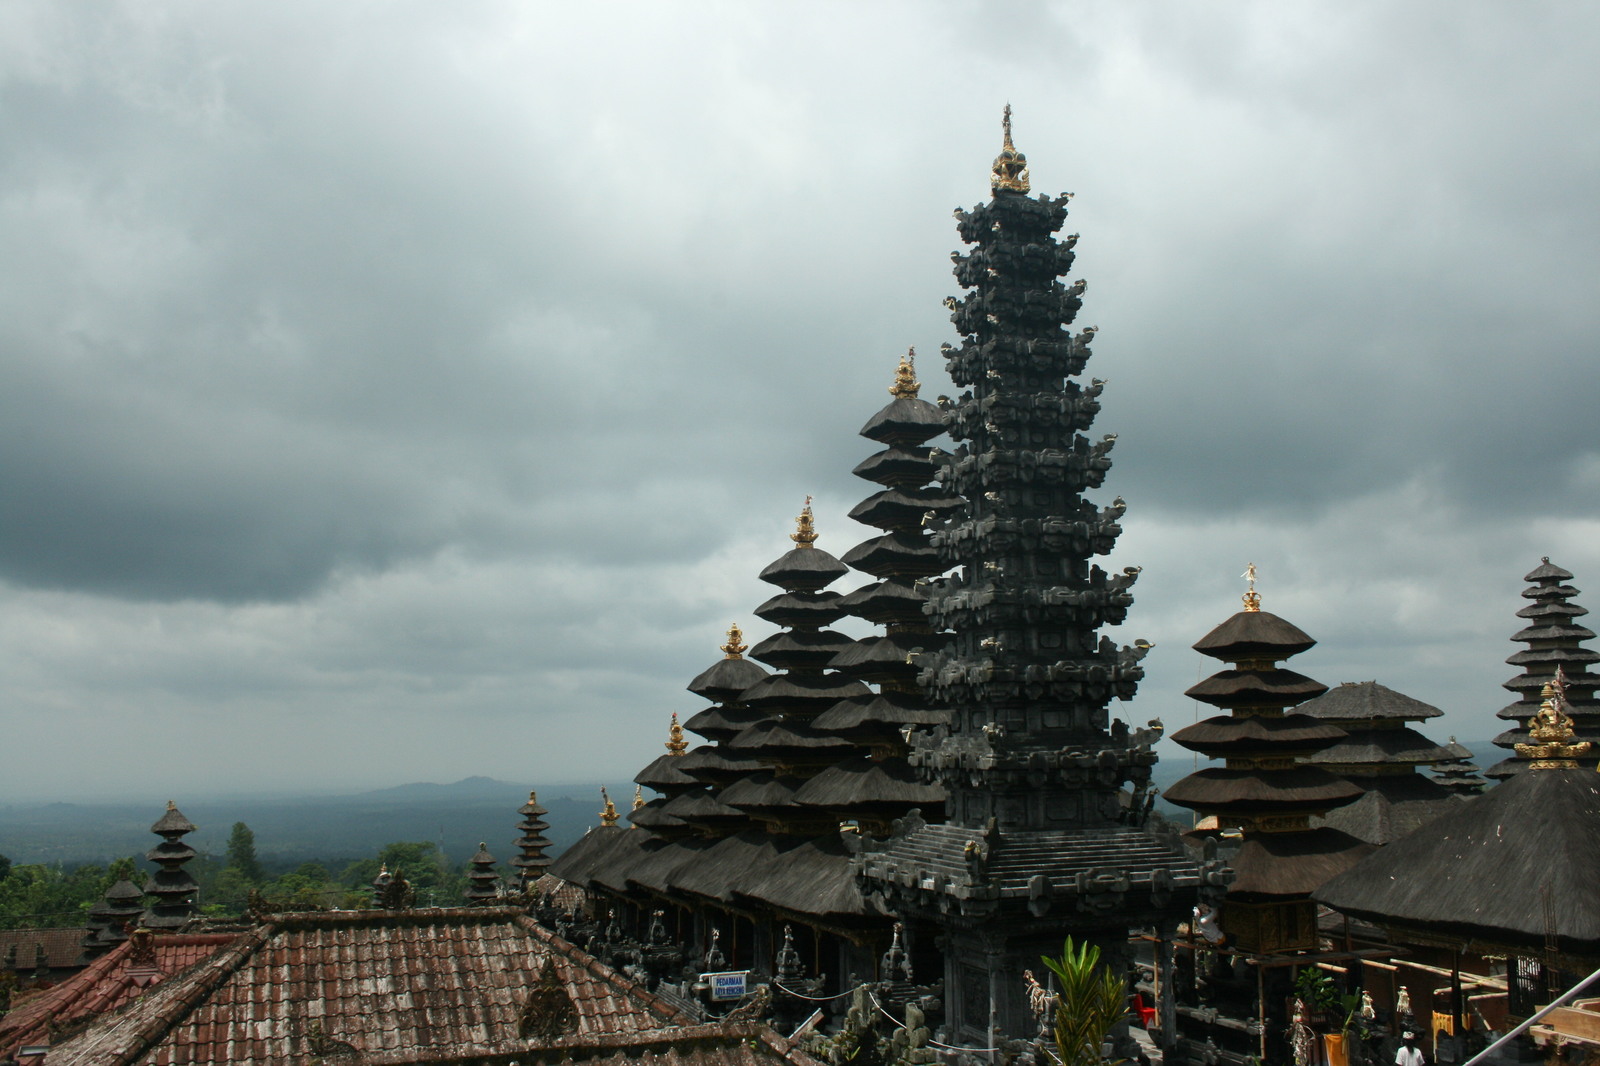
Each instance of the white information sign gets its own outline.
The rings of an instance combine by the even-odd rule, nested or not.
[[[750,971],[730,971],[724,972],[702,974],[702,978],[710,987],[712,999],[716,1001],[739,999],[746,995],[747,979]]]

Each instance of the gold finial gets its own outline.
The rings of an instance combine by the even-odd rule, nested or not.
[[[684,738],[683,728],[679,722],[677,712],[672,712],[671,723],[669,730],[669,739],[665,745],[669,755],[680,756],[686,753],[688,745]]]
[[[1011,109],[1009,103],[1005,106],[1003,117],[1004,142],[1002,150],[993,163],[991,178],[991,187],[993,192],[1006,191],[1028,193],[1030,189],[1029,177],[1025,155],[1014,148],[1011,129]]]
[[[1565,681],[1564,672],[1559,667],[1556,676],[1542,687],[1542,702],[1538,712],[1528,720],[1529,738],[1531,743],[1515,745],[1517,756],[1531,760],[1529,769],[1552,769],[1575,768],[1575,759],[1589,751],[1593,744],[1587,741],[1572,742],[1575,735],[1572,718],[1566,713]]]
[[[789,536],[800,548],[812,548],[818,536],[814,529],[814,522],[812,508],[812,496],[807,495],[802,513],[796,517],[797,531]]]
[[[536,790],[530,790],[528,800],[529,805],[537,803]]]
[[[635,794],[633,798],[632,809],[636,811],[645,806],[645,801],[642,795],[642,785],[636,784]]]
[[[742,642],[743,632],[736,623],[731,625],[727,633],[727,642],[720,647],[727,659],[742,659],[742,653],[748,649],[748,645]]]
[[[616,827],[619,820],[618,812],[605,787],[603,785],[601,790],[604,807],[599,815],[603,827]]]
[[[176,809],[175,801],[169,799],[166,804],[166,810],[171,811],[175,811]]]
[[[1257,578],[1257,571],[1254,562],[1247,564],[1247,568],[1241,576],[1248,581],[1248,589],[1242,597],[1245,612],[1260,612],[1261,596],[1256,592],[1255,585]]]
[[[905,356],[901,358],[896,372],[895,381],[888,391],[897,398],[917,398],[921,384],[916,379],[914,367],[915,351],[911,346]]]

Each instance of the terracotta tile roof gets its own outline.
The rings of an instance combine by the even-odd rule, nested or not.
[[[183,972],[205,960],[236,939],[238,934],[167,934],[152,937],[153,960],[132,958],[133,943],[125,942],[54,987],[23,1002],[0,1020],[0,1057],[10,1056],[19,1046],[48,1043],[51,1031],[71,1030],[87,1020],[116,1009],[143,994],[144,990]]]
[[[158,1066],[223,1063],[247,1066],[321,1057],[337,1063],[339,1051],[371,1063],[451,1062],[465,1056],[523,1055],[545,1043],[520,1036],[538,995],[541,974],[548,960],[555,974],[557,1012],[571,1016],[553,1046],[590,1049],[613,1039],[687,1024],[691,1020],[674,1007],[542,927],[514,907],[398,912],[338,912],[276,916],[180,979],[163,982],[135,1004],[96,1023],[50,1052],[49,1066]]]
[[[67,969],[76,967],[82,952],[82,943],[86,931],[83,927],[71,928],[57,928],[0,930],[0,958],[7,969],[24,973],[35,969],[38,964],[38,948],[43,946],[45,967],[49,969]]]

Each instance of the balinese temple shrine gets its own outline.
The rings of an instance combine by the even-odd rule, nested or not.
[[[1111,722],[1108,703],[1133,698],[1148,644],[1120,648],[1099,630],[1126,619],[1136,567],[1112,576],[1090,561],[1114,548],[1124,507],[1120,498],[1101,508],[1084,499],[1107,475],[1112,436],[1089,439],[1102,383],[1082,383],[1094,329],[1070,333],[1086,282],[1061,283],[1073,264],[1076,235],[1060,241],[1069,196],[1030,197],[1026,159],[1012,144],[1008,110],[1004,146],[992,169],[992,201],[956,215],[967,253],[955,255],[955,273],[966,297],[946,301],[963,342],[944,351],[950,377],[964,392],[945,412],[954,451],[938,456],[940,482],[960,502],[954,513],[926,515],[945,575],[929,582],[927,614],[951,638],[943,649],[915,655],[921,687],[949,713],[949,726],[917,735],[910,762],[947,795],[943,825],[908,816],[886,842],[866,842],[860,869],[864,891],[886,911],[904,918],[919,944],[933,931],[943,948],[945,1032],[964,1046],[989,1047],[1000,1037],[1036,1029],[1023,975],[1071,935],[1100,944],[1110,965],[1126,968],[1128,931],[1192,907],[1202,874],[1193,862],[1150,838],[1135,823],[1143,800],[1125,806],[1125,791],[1144,796],[1158,732]]]
[[[1494,744],[1513,753],[1484,773],[1500,780],[1521,769],[1521,762],[1514,749],[1522,739],[1520,724],[1539,711],[1544,686],[1560,672],[1567,697],[1567,711],[1579,739],[1600,745],[1600,704],[1594,697],[1600,679],[1587,673],[1590,665],[1600,660],[1600,654],[1581,645],[1596,635],[1577,621],[1589,611],[1573,601],[1579,590],[1568,584],[1574,575],[1543,557],[1540,565],[1523,577],[1530,585],[1521,593],[1530,603],[1515,613],[1529,623],[1511,638],[1529,646],[1508,658],[1506,663],[1523,668],[1523,672],[1503,685],[1520,698],[1497,713],[1499,718],[1512,723],[1512,727],[1495,738]]]
[[[1297,712],[1337,725],[1347,736],[1305,758],[1305,762],[1321,767],[1364,790],[1360,798],[1313,819],[1313,825],[1330,825],[1370,844],[1386,845],[1447,811],[1453,798],[1452,790],[1420,772],[1422,767],[1456,760],[1457,754],[1422,735],[1410,724],[1441,716],[1443,711],[1373,681],[1343,683],[1297,707]]]

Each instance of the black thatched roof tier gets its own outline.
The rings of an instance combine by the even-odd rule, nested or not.
[[[871,691],[860,682],[835,674],[812,675],[776,674],[765,678],[742,694],[741,701],[752,707],[767,709],[779,709],[790,714],[819,714],[840,700],[867,694]]]
[[[885,681],[898,678],[913,682],[920,668],[911,657],[915,655],[939,651],[950,643],[951,635],[947,633],[919,633],[899,631],[875,637],[864,638],[839,652],[829,665],[841,674],[869,682]]]
[[[620,831],[594,859],[590,874],[591,883],[618,893],[628,892],[630,875],[638,864],[641,851],[657,839],[650,833],[631,828]]]
[[[1347,766],[1368,765],[1419,765],[1446,761],[1453,757],[1448,748],[1435,744],[1417,731],[1408,727],[1373,729],[1354,729],[1347,738],[1307,756],[1306,761],[1314,764]]]
[[[662,809],[668,801],[662,798],[656,798],[629,812],[627,816],[628,821],[637,828],[653,830],[670,830],[686,828],[688,824],[678,817],[668,813]]]
[[[1452,804],[1459,802],[1450,789],[1434,779],[1415,773],[1364,776],[1345,774],[1346,779],[1364,789],[1364,794],[1354,802],[1330,811],[1313,823],[1338,829],[1368,843],[1386,846],[1454,808]]]
[[[1595,632],[1586,627],[1557,621],[1542,620],[1539,624],[1528,626],[1513,635],[1512,639],[1518,641],[1563,640],[1580,641],[1594,638]],[[1521,656],[1527,656],[1535,653],[1523,652],[1506,661],[1511,662]],[[1600,659],[1600,655],[1596,655],[1590,662]],[[1543,661],[1538,658],[1530,661]]]
[[[747,773],[764,769],[756,759],[733,752],[721,745],[700,745],[683,756],[678,769],[700,780],[716,783],[725,782]]]
[[[687,862],[676,866],[669,875],[672,889],[724,902],[732,901],[735,881],[756,876],[780,853],[794,843],[753,828],[724,839],[710,848],[696,854]]]
[[[578,840],[553,861],[548,871],[550,875],[576,885],[587,886],[592,883],[592,875],[621,837],[627,835],[630,831],[619,826],[600,826],[591,828]]]
[[[901,576],[909,579],[939,575],[949,568],[949,564],[941,560],[939,552],[919,533],[896,531],[865,541],[844,554],[844,561],[851,567],[880,578]]]
[[[1556,565],[1551,563],[1548,557],[1543,557],[1540,565],[1524,576],[1523,581],[1531,583],[1535,583],[1553,580],[1558,581],[1571,580],[1575,575]]]
[[[719,793],[718,799],[726,805],[736,807],[747,812],[757,809],[767,810],[789,806],[793,803],[801,782],[795,779],[777,776],[770,771],[762,771],[748,776],[730,785]]]
[[[926,626],[926,616],[923,607],[927,600],[926,593],[909,582],[892,579],[869,584],[840,598],[839,605],[853,615],[879,625],[893,624]]]
[[[848,517],[864,524],[886,530],[919,528],[929,511],[938,516],[953,514],[961,508],[962,501],[937,488],[889,488],[868,497],[850,511]]]
[[[1187,748],[1215,758],[1243,755],[1254,752],[1276,751],[1286,756],[1312,753],[1346,738],[1345,732],[1338,727],[1298,713],[1280,715],[1214,716],[1177,731],[1171,739]]]
[[[637,774],[633,780],[638,784],[669,794],[689,788],[700,788],[701,780],[684,773],[680,766],[684,757],[664,753]]]
[[[672,892],[672,874],[676,869],[689,866],[717,843],[719,838],[691,837],[680,839],[649,841],[639,848],[625,877],[630,885],[664,895]]]
[[[919,694],[886,691],[840,701],[813,721],[813,727],[846,736],[861,732],[876,734],[886,727],[895,733],[903,726],[930,726],[948,724],[949,710],[930,708]]]
[[[848,573],[848,567],[832,555],[813,546],[793,548],[762,570],[758,576],[762,580],[779,586],[787,591],[817,591]]]
[[[760,901],[772,907],[800,914],[823,917],[856,916],[879,912],[864,900],[858,888],[850,855],[835,835],[807,842],[775,856],[770,861],[739,878],[734,890],[736,895]]]
[[[786,757],[797,757],[811,763],[819,758],[842,758],[859,750],[856,745],[831,733],[813,728],[804,722],[769,719],[749,727],[728,743],[739,754],[774,760]]]
[[[1221,660],[1235,663],[1246,660],[1281,660],[1314,647],[1316,641],[1297,627],[1278,616],[1264,611],[1241,611],[1226,620],[1193,645],[1194,650]]]
[[[750,656],[776,668],[790,670],[823,669],[839,654],[851,648],[855,643],[854,639],[836,631],[824,629],[819,630],[798,629],[781,631],[766,638],[750,649]]]
[[[1232,669],[1220,671],[1190,687],[1184,694],[1200,701],[1225,708],[1268,707],[1288,707],[1327,692],[1327,686],[1296,672],[1278,667],[1260,670],[1244,670]]]
[[[1230,816],[1246,818],[1260,814],[1321,813],[1358,798],[1362,789],[1318,767],[1304,765],[1286,769],[1272,770],[1209,768],[1199,770],[1168,787],[1164,795],[1168,802],[1218,816],[1225,824]]]
[[[710,707],[690,717],[684,724],[684,728],[712,740],[728,740],[748,726],[767,717],[764,711],[735,704]]]
[[[1237,898],[1299,896],[1312,892],[1374,851],[1375,847],[1336,829],[1326,827],[1303,832],[1250,834],[1230,862],[1236,876],[1229,887],[1229,896]]]
[[[927,458],[927,449],[915,451],[892,447],[873,454],[854,468],[852,473],[866,480],[885,485],[910,484],[923,484],[932,480],[935,470],[933,462]]]
[[[812,628],[828,625],[849,612],[840,593],[830,590],[805,592],[786,592],[772,597],[754,610],[756,616],[775,625],[786,627],[797,626]]]
[[[1546,648],[1531,648],[1514,654],[1505,660],[1508,664],[1515,665],[1544,664],[1558,664],[1565,668],[1580,668],[1600,660],[1600,654],[1584,648],[1544,647]],[[1567,627],[1577,632],[1593,636],[1592,631],[1579,627]],[[1571,639],[1587,639],[1587,637],[1575,637]]]
[[[944,432],[944,416],[938,407],[928,401],[913,397],[898,397],[874,414],[859,431],[860,435],[881,443],[903,446],[924,442]]]
[[[1391,689],[1374,681],[1342,683],[1297,708],[1298,712],[1320,718],[1339,720],[1383,720],[1388,719],[1418,721],[1444,714],[1437,708]]]
[[[184,816],[173,804],[169,802],[166,811],[151,827],[151,832],[160,835],[167,836],[173,839],[193,831],[198,828]]]
[[[688,690],[706,699],[716,702],[728,702],[736,700],[741,693],[767,676],[769,672],[759,665],[744,658],[729,658],[725,657],[697,676],[687,686]]]
[[[691,824],[712,827],[723,827],[731,823],[745,823],[749,821],[745,814],[737,809],[722,803],[717,796],[706,791],[681,794],[667,801],[661,808],[662,813]]]
[[[1370,856],[1314,893],[1319,901],[1349,914],[1382,924],[1407,926],[1443,935],[1541,949],[1545,941],[1545,899],[1548,886],[1560,948],[1579,955],[1600,956],[1600,862],[1600,775],[1589,769],[1531,769],[1517,774],[1483,795],[1470,799],[1394,844]]]
[[[842,810],[860,810],[864,813],[876,813],[893,808],[904,810],[916,807],[921,809],[925,817],[935,817],[944,804],[945,792],[941,787],[924,783],[916,772],[901,760],[876,762],[864,757],[831,766],[805,783],[794,795],[793,800],[798,805]]]

